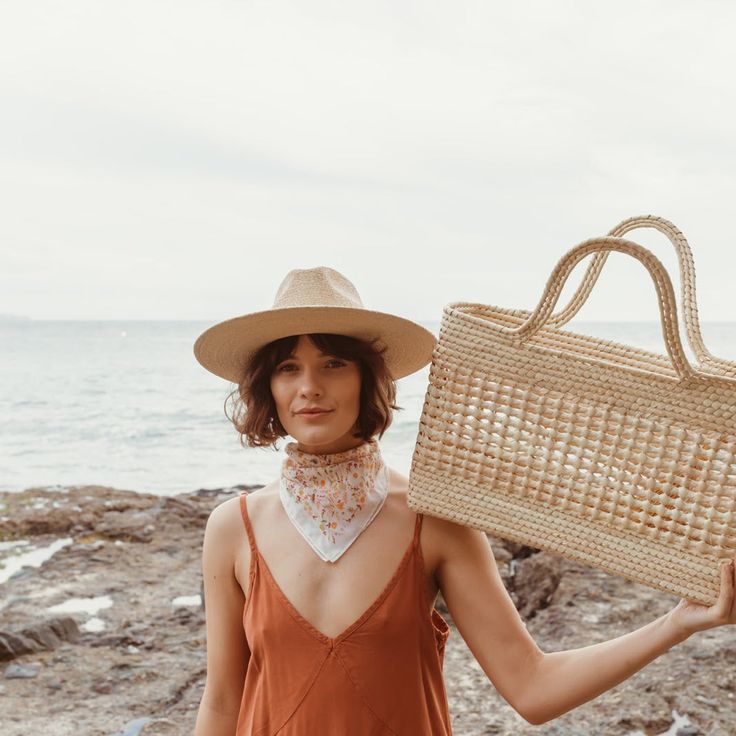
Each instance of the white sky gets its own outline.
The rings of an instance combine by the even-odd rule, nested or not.
[[[4,0],[0,6],[0,312],[43,318],[129,318],[222,319],[269,306],[287,270],[329,264],[354,281],[367,307],[438,321],[445,302],[463,300],[526,308],[535,307],[551,269],[565,251],[633,214],[655,213],[672,220],[686,233],[694,250],[701,320],[736,320],[736,258],[731,214],[736,193],[735,5],[724,0],[699,2],[413,2],[255,2],[126,0]],[[658,319],[656,294],[643,265],[614,253],[581,319]],[[654,250],[678,281],[674,251],[662,235],[639,231],[633,237]]]

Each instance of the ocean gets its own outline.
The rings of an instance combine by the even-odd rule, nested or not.
[[[205,488],[227,488],[237,485],[264,484],[278,476],[285,440],[279,442],[279,450],[240,447],[238,435],[224,414],[223,405],[232,385],[201,368],[191,349],[197,336],[211,325],[212,321],[79,321],[1,320],[0,405],[4,418],[0,423],[0,490],[16,492],[29,487],[57,487],[92,484],[165,495]],[[405,410],[395,413],[392,425],[380,441],[385,462],[408,476],[427,383],[428,367],[398,382],[398,403]],[[572,320],[568,329],[665,353],[659,322],[595,323]],[[701,327],[706,347],[717,356],[736,360],[736,323],[705,323]],[[437,335],[440,320],[421,323]]]

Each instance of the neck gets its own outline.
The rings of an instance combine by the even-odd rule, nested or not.
[[[323,455],[339,453],[358,447],[366,442],[361,438],[347,437],[325,445],[311,445],[299,442],[296,443],[296,448],[301,452],[318,455]]]
[[[287,443],[285,450],[284,469],[288,470],[303,469],[310,469],[309,472],[323,472],[316,469],[332,469],[328,472],[343,473],[360,466],[367,468],[382,463],[380,448],[376,440],[373,439],[345,450],[327,453],[313,453],[300,449],[295,442]]]

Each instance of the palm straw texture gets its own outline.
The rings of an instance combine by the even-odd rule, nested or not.
[[[586,240],[564,254],[551,273],[538,306],[532,312],[457,301],[445,306],[411,466],[408,502],[411,508],[573,559],[675,595],[710,605],[716,601],[720,583],[719,562],[736,552],[736,363],[712,356],[704,347],[698,322],[692,254],[683,234],[667,220],[647,215],[623,221],[606,236]],[[614,250],[635,258],[648,269],[656,290],[667,355],[562,329],[586,300],[608,256]],[[687,360],[679,334],[675,293],[665,266],[646,248],[620,236],[637,227],[653,227],[667,235],[677,250],[680,267],[683,320],[688,341],[699,362],[696,368]],[[564,311],[552,314],[564,286],[575,265],[590,254],[594,256],[579,288]]]

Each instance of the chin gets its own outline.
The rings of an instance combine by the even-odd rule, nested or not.
[[[302,427],[289,433],[292,438],[298,442],[305,445],[319,446],[332,444],[340,440],[350,433],[351,429],[349,427],[343,430],[336,430],[333,428],[324,427],[304,428]]]
[[[309,445],[325,445],[333,443],[339,440],[344,435],[324,432],[299,432],[290,435],[294,438],[293,439],[302,444]]]

